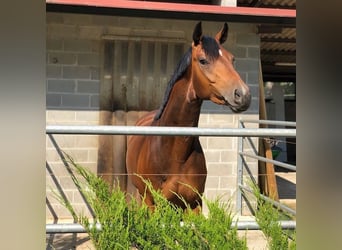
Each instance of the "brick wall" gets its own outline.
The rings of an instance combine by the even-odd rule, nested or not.
[[[47,124],[80,125],[99,125],[99,90],[101,79],[101,48],[104,38],[113,35],[146,34],[165,35],[176,37],[181,37],[190,43],[195,21],[163,20],[76,14],[47,13],[46,63],[47,85],[46,101],[47,113]],[[242,77],[250,86],[253,98],[251,107],[246,113],[237,115],[232,113],[228,108],[216,105],[208,101],[204,102],[200,119],[200,127],[237,127],[239,117],[258,118],[258,81],[259,59],[259,39],[254,25],[230,23],[228,39],[224,46],[236,56],[236,67]],[[52,139],[48,135],[46,144],[47,172],[47,220],[52,220],[56,217],[61,218],[70,218],[69,214],[53,197],[52,190],[57,190],[60,186],[65,194],[76,207],[87,211],[80,196],[72,183],[67,171],[56,150],[56,145],[69,154],[78,162],[96,172],[98,136],[76,135],[54,135]],[[202,137],[201,142],[205,152],[209,174],[206,186],[205,195],[211,199],[222,194],[226,200],[231,199],[235,203],[236,182],[237,138]],[[210,22],[203,22],[204,34],[213,35],[222,27],[222,23]],[[256,163],[251,161],[253,172],[256,176],[257,172]]]

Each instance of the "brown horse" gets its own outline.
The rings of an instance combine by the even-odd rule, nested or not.
[[[250,106],[251,97],[249,89],[233,67],[234,56],[220,45],[227,39],[228,27],[226,23],[214,38],[202,35],[201,21],[194,28],[192,45],[180,61],[167,87],[163,103],[159,110],[150,112],[136,122],[136,126],[172,126],[197,127],[203,100],[210,100],[215,103],[229,106],[233,112],[243,112]],[[145,203],[153,209],[154,203],[153,198],[141,177],[150,180],[154,189],[161,190],[162,194],[172,203],[185,209],[186,205],[179,197],[183,198],[193,210],[203,205],[199,194],[203,195],[207,173],[204,154],[198,137],[190,136],[129,136],[126,163],[129,176],[141,195],[145,195]]]

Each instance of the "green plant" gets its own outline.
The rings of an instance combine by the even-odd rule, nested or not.
[[[236,228],[232,228],[232,217],[228,206],[222,205],[218,199],[212,202],[207,200],[203,197],[203,200],[208,207],[209,212],[207,217],[202,214],[198,214],[189,209],[185,211],[173,205],[163,197],[161,193],[153,189],[151,183],[146,181],[147,188],[153,195],[155,203],[155,207],[153,213],[144,203],[140,204],[134,199],[130,199],[127,203],[127,195],[119,189],[119,185],[114,185],[111,190],[105,181],[90,171],[77,164],[70,156],[66,155],[66,157],[77,174],[73,176],[73,181],[83,194],[94,211],[95,217],[91,219],[76,213],[70,203],[61,197],[58,198],[72,214],[75,220],[85,227],[96,249],[130,249],[134,247],[138,249],[235,249],[247,249],[246,239],[238,237]],[[96,223],[100,223],[101,230],[96,229]]]
[[[273,205],[272,203],[262,198],[259,188],[255,185],[253,185],[253,192],[256,198],[257,202],[257,208],[255,212],[255,216],[256,220],[267,239],[270,250],[275,250],[296,249],[296,240],[295,238],[296,234],[295,230],[293,231],[283,230],[279,224],[279,220],[292,219],[292,217]]]

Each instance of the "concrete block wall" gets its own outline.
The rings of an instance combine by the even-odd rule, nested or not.
[[[68,110],[72,109],[83,110],[98,110],[99,104],[99,67],[100,61],[99,56],[100,45],[99,41],[92,41],[81,39],[73,40],[53,38],[47,38],[47,46],[47,100],[46,104],[48,109]]]
[[[47,13],[46,63],[47,85],[46,101],[47,124],[80,125],[99,125],[99,95],[101,64],[101,47],[105,39],[112,35],[147,34],[161,36],[180,37],[191,43],[192,32],[196,21],[190,21],[138,18],[77,14],[55,13]],[[251,107],[246,113],[237,115],[232,113],[228,108],[216,105],[208,101],[204,102],[200,119],[200,127],[238,127],[238,118],[243,117],[258,119],[258,101],[259,39],[254,25],[230,23],[228,39],[225,45],[236,57],[236,67],[241,76],[250,86],[253,98]],[[57,190],[59,185],[77,208],[88,213],[86,208],[76,189],[73,185],[64,165],[55,149],[56,144],[63,150],[69,154],[79,163],[95,172],[97,163],[97,156],[98,136],[62,135],[54,135],[55,144],[51,143],[51,138],[47,136],[46,148],[47,168],[47,220],[54,220],[56,216],[60,219],[71,218],[69,213],[53,198],[52,190]],[[205,195],[209,198],[213,198],[219,195],[223,195],[225,200],[231,199],[234,206],[235,200],[236,186],[237,138],[202,137],[201,141],[207,159],[208,173]],[[210,22],[203,22],[204,34],[213,35],[222,27],[222,23]],[[253,174],[257,175],[257,164],[251,160]]]
[[[211,200],[220,197],[222,202],[228,202],[234,212],[236,212],[237,186],[237,177],[238,147],[238,137],[201,137],[200,140],[205,154],[208,172],[205,191],[204,195]],[[242,114],[238,115],[234,114],[205,114],[201,114],[199,127],[228,128],[237,128],[240,119],[257,119],[256,115],[246,115]],[[258,168],[257,161],[247,158],[246,161],[255,179],[257,179]],[[248,183],[250,179],[249,174],[244,170],[243,175],[244,182]],[[250,215],[250,211],[247,207],[243,207],[241,214],[246,215]],[[244,152],[252,153],[248,144],[244,143]],[[257,138],[252,138],[253,143],[257,148],[258,142]],[[256,128],[257,124],[252,124],[245,127],[252,128]],[[207,207],[204,205],[204,212],[207,213]]]
[[[47,222],[49,223],[56,222],[56,219],[72,219],[71,214],[57,201],[55,193],[63,193],[73,205],[74,208],[78,211],[83,211],[86,215],[90,215],[89,211],[76,187],[73,183],[66,165],[61,159],[58,149],[62,150],[72,157],[76,162],[86,167],[96,173],[97,159],[98,135],[46,135],[46,193],[47,199],[46,214]],[[46,113],[47,125],[98,125],[99,117],[98,111],[86,110],[64,110],[47,110]]]

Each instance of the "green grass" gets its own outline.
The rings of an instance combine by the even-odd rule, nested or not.
[[[264,200],[261,196],[260,189],[253,184],[252,188],[257,201],[257,208],[255,214],[256,221],[260,227],[266,237],[268,244],[269,250],[284,250],[289,249],[293,250],[296,249],[296,230],[283,230],[280,225],[279,220],[290,220],[294,218],[292,216],[282,211],[278,208],[274,206],[271,202]]]
[[[160,192],[153,190],[151,183],[146,182],[147,186],[153,195],[156,204],[153,213],[144,203],[140,204],[127,194],[121,191],[118,183],[111,189],[105,181],[90,171],[76,163],[70,156],[65,155],[74,171],[73,181],[83,194],[87,201],[94,211],[95,217],[89,218],[75,211],[69,201],[57,194],[56,195],[59,200],[71,213],[75,221],[84,226],[96,249],[106,250],[121,249],[146,249],[150,250],[157,249],[204,249],[226,249],[243,250],[247,249],[246,237],[239,237],[236,227],[232,227],[232,214],[229,206],[218,199],[210,201],[202,197],[204,203],[208,208],[208,215],[194,213],[190,208],[185,212],[167,201]],[[296,249],[295,231],[287,231],[282,229],[278,221],[292,218],[276,208],[270,203],[261,198],[259,189],[253,185],[253,189],[257,202],[257,208],[255,212],[256,220],[267,239],[269,249],[274,250]],[[101,223],[101,230],[96,230],[96,223]]]
[[[204,199],[209,211],[207,217],[202,214],[198,214],[189,209],[185,212],[171,204],[162,196],[160,192],[153,190],[150,183],[146,182],[147,186],[153,194],[156,205],[153,213],[145,204],[139,204],[134,198],[127,202],[127,194],[121,191],[118,185],[110,189],[107,183],[90,171],[75,163],[72,158],[66,155],[76,174],[73,180],[83,194],[94,211],[96,218],[89,218],[81,214],[77,214],[69,202],[65,200],[60,196],[58,198],[62,203],[71,213],[76,221],[84,226],[96,249],[130,249],[134,247],[138,249],[227,249],[242,250],[247,249],[246,239],[238,236],[236,228],[231,228],[232,224],[232,218],[228,205],[222,205],[219,200],[211,201]],[[101,230],[96,230],[95,223],[101,223]]]

